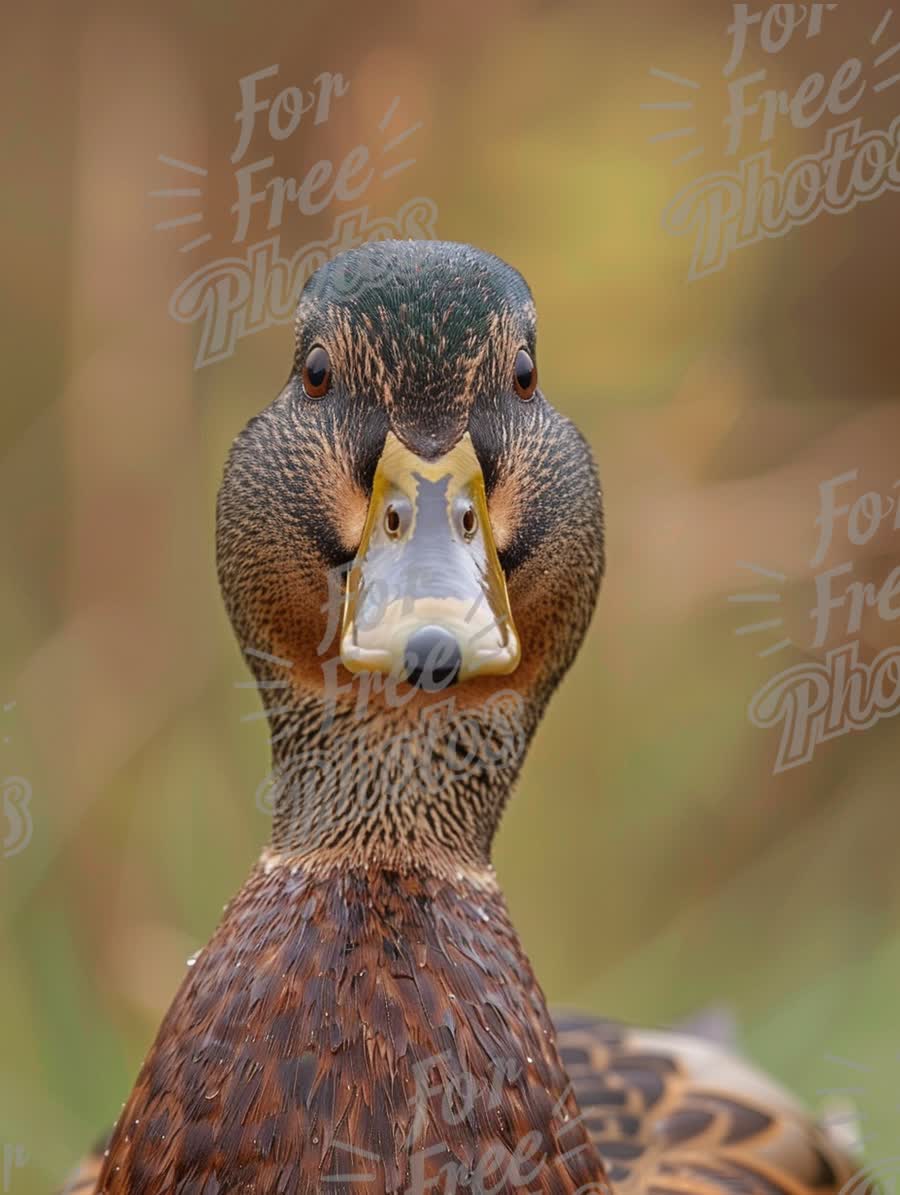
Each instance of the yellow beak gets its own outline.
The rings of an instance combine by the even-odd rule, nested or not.
[[[341,636],[341,660],[349,670],[391,674],[432,692],[475,676],[512,673],[520,661],[520,646],[488,517],[483,475],[468,433],[449,453],[430,463],[406,449],[395,435],[389,432],[377,467],[359,551],[348,576]]]

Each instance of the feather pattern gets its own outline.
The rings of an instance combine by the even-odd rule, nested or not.
[[[545,1003],[496,889],[388,873],[312,875],[302,867],[258,868],[227,911],[218,931],[192,967],[165,1020],[111,1141],[97,1191],[154,1195],[171,1191],[336,1192],[366,1189],[374,1195],[479,1181],[484,1189],[573,1193],[593,1182],[602,1191],[602,1169],[557,1053]]]
[[[839,1191],[852,1177],[858,1167],[808,1116],[798,1101],[772,1080],[721,1046],[679,1032],[638,1030],[598,1019],[570,1017],[558,1019],[558,1046],[593,1141],[607,1166],[614,1188],[656,1195],[789,1195]]]
[[[594,608],[604,569],[604,520],[600,483],[587,443],[536,388],[523,402],[513,386],[518,352],[536,356],[535,312],[527,284],[509,265],[465,245],[383,241],[353,250],[309,279],[298,309],[294,369],[282,393],[234,440],[217,507],[217,560],[226,608],[262,695],[271,733],[275,800],[272,842],[181,984],[105,1150],[83,1163],[67,1188],[76,1195],[317,1195],[326,1192],[594,1195],[836,1195],[855,1167],[779,1088],[719,1049],[683,1034],[651,1034],[596,1021],[560,1020],[558,1036],[495,881],[489,858],[495,831],[547,702],[578,651]],[[421,460],[434,462],[468,433],[482,474],[488,517],[523,653],[513,676],[476,675],[456,685],[446,704],[457,724],[434,734],[422,731],[445,698],[408,683],[357,685],[338,657],[324,660],[332,576],[356,555],[388,431]],[[304,363],[313,351],[329,360],[329,390],[311,395],[303,382]]]

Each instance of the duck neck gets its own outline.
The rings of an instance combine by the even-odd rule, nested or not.
[[[192,1149],[174,1153],[173,1171],[147,1193],[158,1195],[207,1166],[222,1189],[248,1185],[263,1195],[287,1189],[310,1195],[361,1170],[375,1195],[415,1190],[582,1191],[610,1195],[602,1163],[592,1143],[560,1057],[548,1009],[489,866],[490,841],[533,729],[523,703],[506,695],[454,717],[454,707],[430,705],[428,716],[323,717],[321,708],[271,713],[275,770],[274,839],[187,976],[160,1031],[110,1145],[102,1189],[114,1195],[134,1190],[149,1173],[158,1145],[158,1093],[182,1112],[181,1137]]]
[[[499,687],[476,705],[462,708],[450,694],[417,695],[403,706],[370,701],[362,707],[334,707],[312,700],[270,713],[273,763],[271,786],[273,829],[268,859],[291,859],[306,866],[328,868],[333,862],[352,867],[378,866],[451,878],[461,874],[477,877],[489,873],[492,840],[537,722],[529,705],[517,692]]]

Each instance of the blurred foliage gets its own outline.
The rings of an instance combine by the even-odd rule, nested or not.
[[[117,1112],[191,953],[203,944],[267,835],[253,795],[268,766],[263,726],[240,719],[256,707],[215,590],[213,498],[230,439],[277,391],[290,365],[291,330],[283,324],[239,341],[228,360],[194,371],[197,331],[168,317],[169,296],[192,269],[242,249],[231,245],[238,79],[277,62],[279,84],[308,86],[322,70],[341,71],[351,88],[330,119],[274,146],[258,135],[252,152],[300,178],[313,162],[377,140],[379,118],[399,95],[395,130],[424,122],[406,144],[416,166],[372,184],[361,203],[383,216],[416,194],[437,204],[439,235],[490,248],[523,270],[539,304],[541,377],[547,393],[590,437],[604,475],[609,523],[609,575],[588,643],[547,718],[499,837],[496,863],[517,924],[551,1000],[639,1022],[668,1024],[714,1003],[734,1010],[746,1050],[815,1105],[818,1089],[855,1082],[873,1156],[895,1139],[900,957],[896,720],[821,746],[808,766],[773,776],[775,737],[750,725],[746,705],[768,676],[812,656],[808,620],[818,483],[858,467],[863,488],[887,494],[897,475],[896,195],[739,251],[721,272],[687,286],[689,243],[662,231],[663,206],[699,172],[652,136],[672,115],[640,107],[674,94],[647,72],[654,66],[699,81],[697,137],[720,141],[726,6],[654,0],[628,5],[525,2],[390,5],[209,3],[69,6],[42,1],[8,14],[3,60],[5,280],[2,524],[7,565],[0,579],[4,648],[2,773],[30,779],[35,836],[25,852],[0,862],[4,967],[0,1001],[0,1143],[24,1143],[30,1163],[11,1175],[14,1195],[48,1189]],[[784,616],[797,648],[763,660],[728,597],[753,585],[739,560],[785,572]],[[878,13],[858,10],[764,67],[790,86],[866,46]],[[177,211],[149,192],[184,184],[201,186],[204,223],[162,233],[153,226]],[[281,231],[284,255],[330,233],[339,201],[315,217],[292,214]],[[884,577],[899,553],[883,535],[854,556],[858,575]],[[820,125],[778,142],[790,157],[821,145]],[[892,95],[872,96],[867,121],[887,128]],[[202,180],[163,166],[159,154],[209,168]],[[864,624],[865,649],[891,642],[888,624]],[[188,256],[177,247],[206,229],[213,241]],[[268,235],[257,211],[250,239]]]

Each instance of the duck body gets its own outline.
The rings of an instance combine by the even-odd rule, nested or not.
[[[319,876],[282,863],[257,869],[229,908],[216,934],[195,962],[163,1025],[110,1144],[105,1187],[109,1192],[240,1191],[268,1192],[473,1190],[575,1192],[603,1173],[555,1048],[552,1024],[497,889],[381,870]]]
[[[464,245],[384,241],[352,251],[313,275],[300,298],[293,369],[281,394],[237,436],[217,503],[218,567],[226,607],[265,706],[271,733],[275,805],[271,843],[188,973],[158,1033],[107,1147],[68,1186],[79,1195],[177,1195],[468,1192],[568,1195],[835,1195],[854,1168],[793,1103],[749,1069],[671,1035],[641,1036],[598,1021],[554,1023],[506,910],[489,858],[496,829],[548,700],[578,651],[594,609],[604,567],[602,496],[591,453],[576,429],[549,404],[537,384],[535,312],[525,281],[504,262]]]

